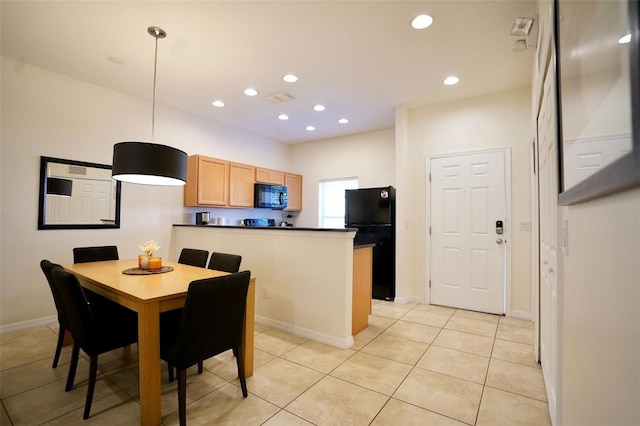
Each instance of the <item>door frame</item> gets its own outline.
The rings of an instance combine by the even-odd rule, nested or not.
[[[432,159],[444,158],[468,155],[499,152],[504,155],[505,177],[505,227],[507,234],[505,261],[504,309],[505,315],[511,316],[511,261],[512,253],[510,241],[515,229],[512,223],[511,212],[511,181],[512,177],[511,168],[511,146],[500,146],[498,147],[453,151],[445,153],[429,154],[425,155],[425,174],[424,178],[425,186],[425,219],[426,224],[425,243],[425,281],[424,285],[425,303],[431,303],[431,291],[430,287],[431,275],[431,237],[430,233],[431,225],[431,185],[430,178],[431,170],[430,163]]]

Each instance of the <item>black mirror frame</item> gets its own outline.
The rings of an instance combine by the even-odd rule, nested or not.
[[[606,196],[621,191],[635,187],[640,186],[640,5],[638,0],[628,0],[629,16],[629,28],[632,35],[629,49],[631,102],[632,140],[632,150],[625,155],[572,187],[565,190],[563,180],[563,152],[562,143],[563,139],[562,122],[561,83],[561,69],[562,65],[559,60],[559,25],[560,21],[559,4],[564,0],[554,0],[554,30],[557,94],[559,179],[559,194],[558,201],[560,205],[570,205]]]
[[[46,196],[45,192],[47,175],[47,165],[50,163],[57,163],[83,167],[88,167],[111,170],[112,166],[108,165],[42,156],[41,155],[40,166],[39,208],[38,215],[38,230],[57,229],[120,229],[121,191],[121,182],[116,180],[116,192],[115,219],[114,223],[106,224],[75,224],[53,225],[45,223],[46,213],[46,203],[45,205]]]

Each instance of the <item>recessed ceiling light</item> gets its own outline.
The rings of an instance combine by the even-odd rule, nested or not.
[[[453,85],[457,84],[460,80],[458,77],[454,76],[449,76],[442,82],[446,85]]]
[[[288,74],[283,76],[283,80],[286,82],[293,83],[298,81],[298,77],[296,75],[292,74]]]
[[[280,114],[278,117],[278,119],[283,120],[288,120],[289,118],[290,117],[286,114]]]
[[[225,106],[224,102],[220,100],[216,100],[212,102],[212,104],[214,107],[218,107],[220,108]]]
[[[258,92],[256,89],[252,88],[248,88],[244,90],[244,94],[248,96],[255,96],[259,93]]]
[[[411,25],[414,29],[418,29],[419,30],[428,28],[433,22],[433,18],[429,15],[427,14],[423,14],[417,16],[412,20]]]
[[[342,118],[338,120],[338,123],[342,124],[346,124],[349,123],[349,120],[345,118]]]
[[[314,111],[320,112],[325,110],[326,109],[325,106],[324,106],[320,104],[313,106]]]
[[[623,44],[630,43],[631,39],[631,34],[627,34],[619,39],[618,42],[619,44]]]
[[[310,125],[306,127],[306,130],[311,131],[313,131],[317,129],[313,126]]]

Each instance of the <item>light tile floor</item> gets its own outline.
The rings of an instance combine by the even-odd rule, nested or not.
[[[403,305],[375,300],[367,329],[355,336],[355,343],[351,349],[342,350],[256,324],[254,375],[247,380],[249,397],[242,399],[233,356],[230,351],[206,361],[204,374],[197,376],[195,367],[189,370],[187,391],[187,420],[190,425],[344,425],[551,425],[540,365],[534,362],[533,345],[534,330],[532,322],[436,306],[411,304]],[[71,348],[65,348],[58,369],[51,368],[58,324],[0,336],[0,369],[1,425],[138,425],[137,346],[133,346],[103,355],[99,360],[99,373],[91,416],[86,422],[82,419],[88,372],[88,360],[80,359],[75,388],[65,394],[64,389]],[[163,364],[162,407],[164,425],[178,424],[176,383],[168,383],[166,369]]]

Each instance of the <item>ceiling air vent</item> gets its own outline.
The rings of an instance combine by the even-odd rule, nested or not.
[[[275,104],[277,104],[289,101],[295,99],[295,97],[287,93],[283,92],[275,94],[266,97],[265,100],[270,103]]]

